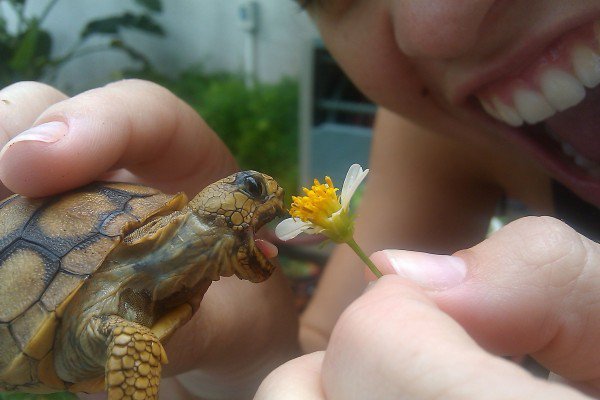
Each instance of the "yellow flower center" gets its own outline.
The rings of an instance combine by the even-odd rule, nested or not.
[[[293,217],[298,218],[305,222],[310,222],[325,229],[329,228],[331,216],[342,207],[336,193],[339,189],[334,187],[333,183],[330,177],[325,177],[325,183],[321,183],[316,178],[311,189],[303,188],[305,196],[292,196],[293,202],[291,206],[290,213]]]

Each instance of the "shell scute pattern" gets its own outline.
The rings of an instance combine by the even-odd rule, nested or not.
[[[39,360],[45,356],[51,348],[54,338],[54,334],[58,321],[54,313],[48,312],[40,303],[36,303],[14,321],[11,325],[11,331],[19,346],[26,355],[34,359]]]
[[[109,237],[102,234],[95,234],[73,247],[71,251],[64,256],[61,260],[61,270],[67,273],[78,275],[88,275],[94,272],[96,268],[104,259],[106,255],[115,245],[119,241],[119,237]]]
[[[0,354],[0,370],[4,371],[6,367],[10,365],[13,360],[18,356],[20,352],[19,347],[15,339],[10,331],[9,324],[1,323],[0,326],[0,342],[2,345],[3,350]]]
[[[58,307],[68,295],[77,289],[82,282],[80,276],[68,273],[67,271],[59,271],[53,280],[47,288],[41,298],[41,302],[45,309],[49,311],[55,311]]]
[[[59,267],[59,259],[43,247],[24,241],[17,240],[2,252],[0,256],[0,293],[8,294],[0,297],[0,322],[10,322],[35,303]],[[14,294],[9,297],[9,293]]]
[[[52,350],[54,331],[57,325],[61,307],[65,305],[87,277],[99,267],[106,256],[118,243],[123,235],[154,215],[169,212],[182,207],[185,203],[185,196],[171,196],[141,185],[114,183],[96,183],[63,195],[44,199],[29,199],[19,196],[11,196],[0,204],[0,380],[9,384],[1,389],[11,390],[11,386],[26,385],[37,380],[40,360],[45,359]]]
[[[41,201],[31,200],[27,202],[19,201],[21,197],[14,195],[3,201],[0,205],[0,219],[3,223],[0,226],[0,249],[4,249],[20,235],[22,228],[35,212],[41,203]]]

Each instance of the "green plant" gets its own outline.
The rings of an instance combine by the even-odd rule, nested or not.
[[[232,152],[242,168],[259,170],[275,177],[289,194],[297,190],[297,162],[298,122],[297,118],[298,98],[297,82],[292,79],[284,79],[277,83],[259,83],[247,88],[239,75],[228,73],[206,73],[199,67],[184,72],[174,79],[145,74],[143,78],[150,79],[168,88],[192,106],[218,134]]]
[[[200,112],[210,126],[217,132],[232,151],[242,168],[259,170],[275,177],[289,194],[295,190],[297,170],[297,87],[296,82],[288,79],[275,84],[258,84],[253,88],[247,89],[240,78],[235,77],[214,82],[209,86],[199,107]]]
[[[123,29],[133,29],[156,35],[164,35],[164,31],[150,14],[162,11],[162,0],[133,0],[143,9],[140,13],[125,12],[119,15],[114,15],[93,20],[87,23],[82,29],[77,42],[62,55],[52,55],[53,39],[51,33],[43,27],[43,23],[54,7],[61,0],[47,0],[46,6],[39,15],[29,16],[26,11],[28,2],[24,0],[0,0],[0,65],[0,88],[18,80],[50,80],[59,67],[73,59],[90,53],[112,49],[124,52],[133,59],[142,63],[143,68],[147,69],[150,65],[145,56],[123,40],[121,33]],[[96,36],[102,36],[108,39],[103,44],[89,45],[89,39]],[[8,15],[13,15],[16,23],[15,29],[9,29]]]

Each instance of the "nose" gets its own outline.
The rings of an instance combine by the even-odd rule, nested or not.
[[[391,11],[393,21],[395,38],[398,45],[403,52],[410,57],[431,58],[455,58],[465,53],[475,45],[482,26],[496,0],[395,0]]]

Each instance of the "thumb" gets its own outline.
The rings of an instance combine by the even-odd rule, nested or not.
[[[600,245],[582,236],[560,221],[546,217],[527,217],[511,223],[483,242],[469,249],[460,251],[453,256],[438,256],[393,250],[375,253],[371,258],[384,271],[401,275],[414,281],[424,288],[441,309],[458,321],[479,344],[498,354],[515,355],[530,354],[547,368],[594,393],[600,389],[600,349],[597,345],[597,334],[600,326]]]

